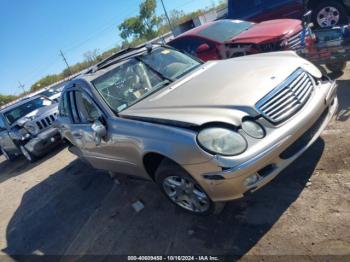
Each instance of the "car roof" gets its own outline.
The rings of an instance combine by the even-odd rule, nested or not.
[[[127,59],[144,53],[147,52],[148,48],[152,48],[153,49],[158,48],[163,46],[164,47],[165,45],[157,43],[152,43],[154,44],[147,44],[143,45],[133,48],[129,48],[122,50],[100,62],[89,70],[82,74],[70,82],[70,83],[75,82],[78,80],[84,80],[90,82],[109,71],[117,67],[121,64],[126,62]],[[103,66],[109,65],[107,64],[111,62],[117,62],[109,66],[104,68]],[[173,47],[168,47],[171,48]],[[98,68],[101,67],[103,68]]]
[[[8,106],[6,106],[0,109],[0,113],[4,113],[11,110],[16,108],[17,107],[26,103],[29,101],[31,101],[44,96],[38,95],[37,95],[30,97],[26,97],[21,99],[17,102]]]

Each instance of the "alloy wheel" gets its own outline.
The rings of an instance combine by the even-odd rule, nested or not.
[[[336,7],[330,6],[326,6],[319,11],[317,15],[317,22],[319,26],[324,27],[331,27],[337,25],[340,20],[340,12]]]
[[[193,181],[187,178],[182,177],[178,176],[170,176],[165,178],[163,182],[163,188],[168,197],[176,204],[181,207],[192,212],[201,213],[205,212],[209,209],[210,205],[210,201],[208,197],[204,191]]]

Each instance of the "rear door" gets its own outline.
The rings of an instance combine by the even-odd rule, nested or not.
[[[304,9],[303,0],[247,0],[243,1],[237,0],[229,0],[229,17],[231,18],[248,20],[249,21],[260,22],[268,20],[286,18],[294,18],[301,19]]]
[[[237,0],[228,0],[229,18],[234,19],[238,19],[250,21],[256,21],[255,19],[259,17],[263,12],[263,0],[243,0],[245,1]]]
[[[263,0],[263,4],[264,2],[263,11],[259,17],[258,16],[256,20],[263,21],[274,19],[293,18],[297,19],[301,19],[302,16],[304,11],[303,2],[302,0]]]

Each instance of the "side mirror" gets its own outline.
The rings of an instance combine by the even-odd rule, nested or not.
[[[204,43],[205,44],[201,44],[196,50],[196,53],[199,54],[203,53],[209,50],[210,50],[210,48],[208,44]]]
[[[103,138],[106,137],[107,133],[107,130],[105,126],[98,120],[96,120],[92,125],[91,127],[93,131],[95,141],[96,145],[100,145]]]

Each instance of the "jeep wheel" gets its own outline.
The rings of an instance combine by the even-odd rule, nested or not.
[[[327,64],[326,65],[327,69],[328,69],[333,72],[336,73],[343,73],[344,69],[346,68],[347,62],[345,61],[341,61],[339,62],[335,62]]]
[[[314,8],[312,16],[315,26],[323,28],[331,27],[341,24],[347,24],[348,22],[347,12],[345,7],[340,3],[337,1],[331,0],[327,0],[320,3]]]
[[[20,146],[20,149],[23,155],[28,161],[32,163],[35,162],[36,159],[34,155],[33,157],[33,153],[32,155],[24,146]]]
[[[160,167],[156,170],[156,182],[160,187],[163,193],[167,196],[169,200],[177,206],[191,213],[201,215],[208,215],[214,213],[220,213],[224,207],[224,203],[214,203],[196,181],[183,169],[177,165],[169,161],[166,160],[161,163]]]
[[[11,161],[12,161],[16,158],[14,156],[8,153],[2,148],[1,147],[1,151],[4,156],[6,159],[6,160]]]

